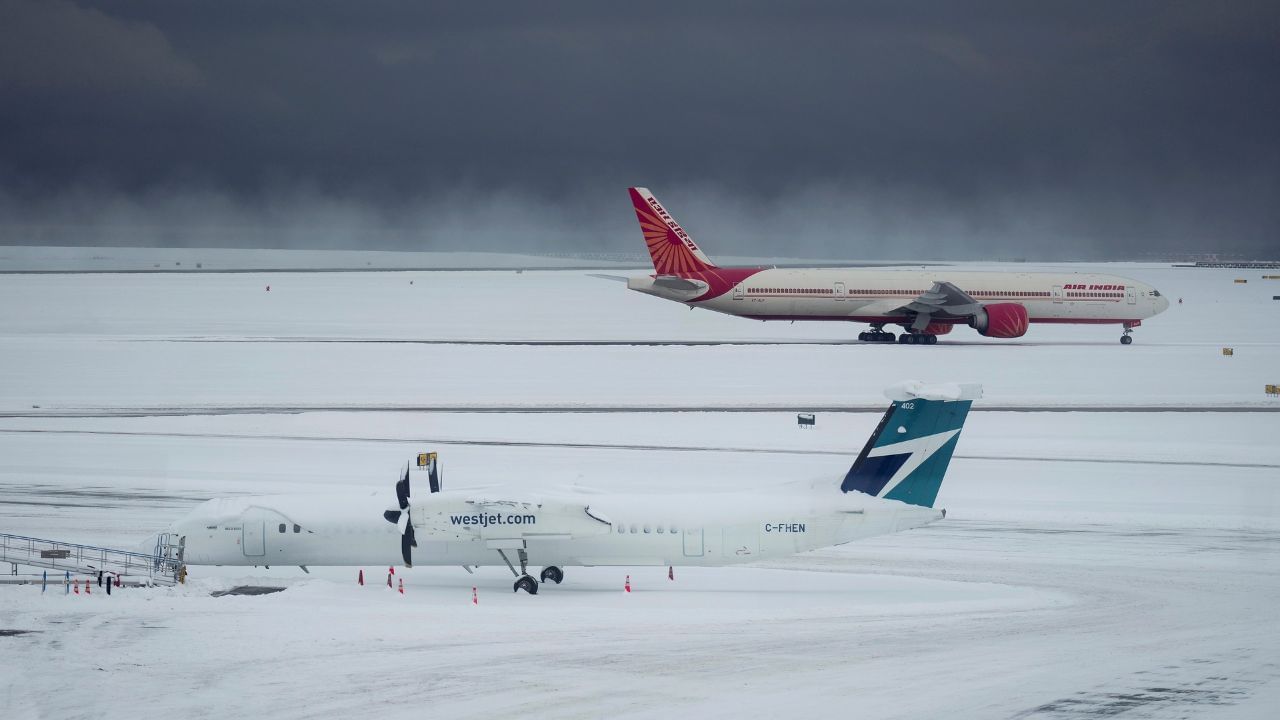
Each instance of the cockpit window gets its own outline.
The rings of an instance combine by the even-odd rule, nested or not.
[[[298,524],[294,524],[293,527],[293,532],[296,533],[300,533],[300,527]]]
[[[282,523],[279,526],[279,532],[281,533],[285,533],[286,531],[286,524]]]
[[[1154,297],[1160,297],[1161,295],[1158,290],[1157,290],[1153,288],[1151,291],[1151,295]]]

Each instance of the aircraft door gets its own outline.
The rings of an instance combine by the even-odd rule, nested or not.
[[[683,531],[684,553],[685,557],[700,557],[704,555],[703,528],[693,529],[687,528]]]
[[[265,534],[264,530],[265,522],[261,520],[244,520],[242,528],[242,539],[241,544],[244,555],[248,557],[265,556]]]
[[[1126,287],[1126,294],[1127,304],[1134,305],[1137,301],[1137,297],[1135,288],[1131,287]]]
[[[744,295],[743,283],[739,282],[740,283],[735,284],[733,292],[733,300],[742,300]]]
[[[1062,286],[1052,286],[1052,301],[1059,304],[1063,302],[1063,290]]]
[[[841,301],[845,300],[847,295],[846,284],[843,282],[836,282],[834,285],[834,295],[836,300]]]

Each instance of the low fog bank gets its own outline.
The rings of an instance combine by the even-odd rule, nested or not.
[[[296,190],[249,198],[208,190],[171,189],[129,194],[82,188],[35,200],[0,194],[0,246],[231,248],[490,253],[584,257],[632,264],[644,257],[644,247],[625,188],[598,184],[579,191],[549,195],[533,190],[446,190],[408,200]],[[1276,243],[1230,226],[1214,227],[1216,214],[1203,212],[1208,199],[1138,210],[1120,200],[1077,206],[1031,190],[1016,198],[979,194],[963,199],[912,189],[884,190],[818,183],[772,195],[755,195],[702,184],[672,184],[650,188],[711,257],[806,258],[821,261],[1142,261],[1178,260],[1212,256],[1259,259],[1280,255]],[[386,257],[384,267],[405,267],[404,261]]]
[[[0,273],[140,273],[305,271],[499,270],[601,269],[623,271],[645,268],[649,261],[638,256],[632,259],[503,253],[222,248],[92,247],[61,246],[0,246]]]

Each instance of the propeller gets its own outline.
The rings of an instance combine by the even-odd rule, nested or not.
[[[410,517],[410,493],[409,468],[407,464],[403,478],[395,484],[399,510],[388,510],[383,513],[384,518],[391,523],[396,524],[401,534],[401,546],[402,554],[406,567],[412,567],[412,555],[411,548],[417,546],[414,530]]]
[[[429,464],[428,473],[430,493],[436,493],[440,492],[442,485],[442,480],[443,472],[439,465],[434,453],[432,453]]]

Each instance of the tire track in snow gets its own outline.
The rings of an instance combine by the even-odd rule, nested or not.
[[[190,433],[166,431],[130,431],[51,429],[0,429],[0,434],[35,434],[245,440],[272,440],[294,442],[332,442],[419,443],[450,446],[543,448],[638,451],[707,452],[856,457],[856,449],[842,450],[795,449],[756,447],[672,445],[629,443],[611,443],[532,441],[461,438],[347,436],[224,433]],[[968,454],[956,453],[954,459],[1032,462],[1152,465],[1270,469],[1280,469],[1280,464],[1213,461],[1144,459],[1140,458],[1092,458],[1012,455]]]

